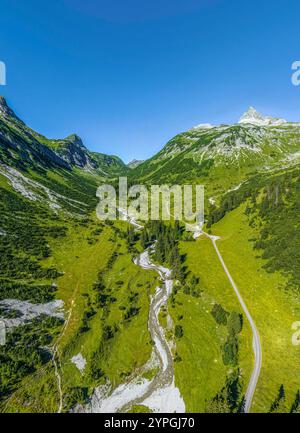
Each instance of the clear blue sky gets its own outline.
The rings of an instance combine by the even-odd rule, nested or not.
[[[82,137],[87,147],[93,150],[120,155],[126,162],[133,158],[142,159],[152,156],[175,134],[202,122],[219,123],[235,122],[250,104],[267,114],[300,121],[300,87],[291,86],[291,63],[300,59],[300,0],[254,0],[250,1],[222,0],[56,0],[49,1],[31,0],[0,0],[0,59],[7,64],[7,86],[0,89],[16,112],[33,128],[50,137],[57,138],[76,132]]]

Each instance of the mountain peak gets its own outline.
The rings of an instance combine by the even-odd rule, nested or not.
[[[253,107],[249,107],[249,108],[243,115],[239,120],[239,124],[251,124],[263,126],[280,125],[286,123],[286,120],[277,118],[273,118],[269,116],[264,116],[260,113]]]
[[[82,139],[75,133],[73,133],[65,138],[64,140],[69,142],[80,147],[86,147],[83,144]]]
[[[16,115],[13,110],[9,107],[5,98],[6,97],[0,96],[0,116],[2,115],[5,117],[9,116],[14,118],[20,121],[20,120]]]
[[[8,106],[7,105],[5,97],[1,96],[0,97],[0,107],[4,106]]]
[[[263,120],[264,118],[261,113],[258,112],[254,107],[250,106],[246,112],[243,115],[240,120],[241,122],[244,118],[245,120],[252,119]]]
[[[4,114],[9,114],[10,109],[5,98],[6,97],[0,96],[0,112]]]

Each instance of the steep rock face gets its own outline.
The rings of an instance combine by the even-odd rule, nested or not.
[[[84,145],[80,137],[75,134],[73,134],[58,142],[55,152],[69,164],[69,165],[78,167],[86,170],[93,171],[93,170],[98,171],[103,174],[107,174],[112,170],[126,170],[126,167],[122,160],[116,156],[103,154],[96,152],[90,152]]]
[[[72,134],[63,140],[59,141],[59,146],[56,147],[56,153],[65,161],[70,165],[76,166],[80,168],[84,168],[89,165],[92,165],[90,160],[89,155],[87,148],[83,144],[82,139],[75,134]],[[98,168],[95,165],[94,168]]]

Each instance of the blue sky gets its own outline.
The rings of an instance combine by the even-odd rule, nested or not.
[[[7,64],[7,86],[0,88],[0,93],[4,95],[20,117],[33,128],[52,138],[64,137],[75,131],[82,137],[86,146],[92,150],[118,155],[126,161],[150,157],[162,148],[166,141],[179,132],[203,122],[218,123],[235,122],[250,104],[267,114],[300,121],[300,88],[291,85],[291,63],[300,59],[300,36],[299,29],[300,5],[298,0],[254,0],[250,1],[222,0],[55,0],[49,2],[34,0],[1,0],[0,21],[0,59]]]

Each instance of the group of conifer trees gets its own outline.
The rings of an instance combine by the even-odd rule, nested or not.
[[[155,243],[155,249],[154,258],[158,263],[167,265],[172,268],[174,278],[181,281],[184,279],[184,275],[183,258],[179,250],[178,243],[182,236],[183,232],[183,228],[178,221],[175,221],[174,225],[169,225],[165,224],[161,221],[150,221],[144,228],[141,233],[140,238],[141,245],[144,250]]]

